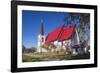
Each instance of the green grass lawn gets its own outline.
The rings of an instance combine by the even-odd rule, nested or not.
[[[32,57],[31,56],[23,55],[22,57],[22,61],[25,62],[32,62],[43,61],[41,59]]]
[[[77,60],[84,59],[89,59],[90,57],[89,52],[88,54],[80,55],[73,56],[72,54],[66,54],[63,52],[58,52],[60,53],[56,52],[48,52],[44,53],[37,53],[35,54],[31,53],[23,54],[22,57],[22,61],[25,62],[34,62],[47,61],[52,61],[59,60],[57,61],[64,60],[76,60],[79,59]]]

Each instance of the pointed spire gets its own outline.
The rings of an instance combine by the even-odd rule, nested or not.
[[[41,20],[40,32],[41,35],[44,35],[43,23],[43,20]]]

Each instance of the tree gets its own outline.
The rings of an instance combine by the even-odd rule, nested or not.
[[[82,42],[87,41],[86,44],[88,42],[90,38],[90,33],[89,35],[90,31],[90,14],[86,13],[69,13],[69,18],[67,14],[67,20],[66,18],[67,24],[72,23],[70,24],[75,24],[78,31],[79,36],[80,34],[80,39]]]
[[[22,53],[24,53],[26,48],[24,47],[26,46],[22,45]]]

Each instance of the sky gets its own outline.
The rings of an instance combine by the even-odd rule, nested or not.
[[[45,36],[49,35],[47,34],[49,33],[56,29],[58,27],[64,24],[65,23],[64,20],[66,18],[68,18],[69,14],[70,13],[64,12],[52,12],[48,11],[50,12],[46,11],[35,11],[23,10],[22,13],[22,39],[23,43],[22,43],[26,48],[37,47],[38,47],[38,43],[37,45],[38,41],[38,37],[40,30],[41,21],[43,21],[43,25],[44,31]],[[77,21],[72,21],[75,23],[77,23]]]

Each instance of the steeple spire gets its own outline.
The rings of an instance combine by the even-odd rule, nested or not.
[[[41,20],[40,32],[41,35],[44,35],[43,23],[43,20]]]

